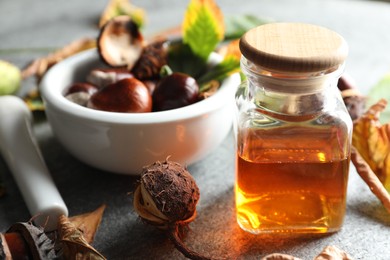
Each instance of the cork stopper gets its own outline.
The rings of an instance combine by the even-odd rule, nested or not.
[[[240,49],[243,55],[246,59],[263,68],[272,72],[303,73],[312,73],[331,70],[336,68],[343,63],[348,53],[348,47],[346,41],[338,34],[326,28],[309,24],[297,23],[271,23],[254,28],[244,34],[240,41]]]

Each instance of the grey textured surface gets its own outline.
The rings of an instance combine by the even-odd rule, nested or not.
[[[232,259],[258,259],[267,254],[275,252],[288,253],[303,259],[313,259],[326,245],[335,245],[344,250],[356,259],[390,259],[390,216],[351,167],[345,223],[341,231],[327,236],[286,237],[256,236],[241,231],[235,222],[234,197],[234,147],[232,133],[222,145],[203,160],[189,167],[200,188],[201,198],[198,208],[198,214],[185,241],[192,249],[210,256]],[[138,178],[111,174],[94,169],[77,161],[57,142],[45,120],[37,118],[34,129],[47,164],[72,216],[94,209],[104,202],[108,205],[94,243],[97,249],[110,259],[183,259],[163,233],[138,221],[132,205],[131,193]],[[390,4],[384,2],[345,0],[259,0],[238,1],[228,0],[216,0],[226,15],[251,14],[279,21],[294,21],[314,23],[328,27],[342,34],[349,43],[350,51],[346,71],[353,76],[364,94],[386,73],[390,71]],[[6,59],[21,67],[34,58],[47,54],[49,50],[60,47],[78,38],[88,36],[93,37],[97,35],[96,22],[107,1],[101,0],[67,1],[51,0],[0,0],[0,59]],[[147,35],[180,24],[187,1],[133,0],[133,3],[145,9],[148,15]],[[3,176],[8,193],[6,197],[0,199],[0,231],[5,231],[12,222],[27,221],[30,217],[22,198],[4,161],[0,157],[0,172]],[[25,88],[32,83],[27,81]]]

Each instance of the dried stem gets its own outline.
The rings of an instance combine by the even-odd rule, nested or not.
[[[68,57],[84,50],[92,48],[96,46],[96,40],[89,38],[83,38],[74,41],[60,49],[50,54],[45,57],[39,58],[30,63],[22,72],[22,78],[25,79],[31,76],[36,76],[39,81],[49,68],[59,62]]]
[[[356,168],[357,171],[361,177],[366,183],[370,189],[377,197],[382,203],[388,212],[390,213],[390,196],[389,194],[380,181],[376,174],[375,174],[367,163],[359,153],[355,147],[351,147],[351,159]]]
[[[174,244],[177,250],[178,250],[186,257],[190,259],[197,260],[211,260],[211,258],[206,257],[199,254],[193,251],[186,246],[183,242],[179,236],[179,228],[180,224],[176,223],[174,223],[169,227],[168,232],[168,234],[170,239]]]

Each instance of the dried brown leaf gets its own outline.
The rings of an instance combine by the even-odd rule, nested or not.
[[[374,173],[376,174],[387,190],[390,190],[390,123],[382,125],[379,121],[379,115],[385,108],[387,104],[386,100],[382,99],[368,109],[369,110],[356,120],[354,122],[354,126],[352,142],[365,161],[366,161]]]
[[[105,260],[106,258],[102,255],[87,242],[83,235],[82,231],[75,227],[73,223],[69,221],[69,219],[63,215],[59,217],[58,232],[62,248],[63,256],[64,259],[93,260]]]
[[[234,40],[232,41],[231,41],[227,44],[221,46],[217,51],[221,56],[226,57],[230,56],[235,58],[238,60],[240,60],[241,56],[241,52],[239,48],[239,40]]]
[[[386,189],[385,189],[383,185],[378,178],[376,174],[372,171],[370,167],[367,163],[362,157],[357,150],[353,147],[352,146],[351,153],[351,159],[357,171],[361,177],[366,183],[369,187],[370,189],[377,197],[382,203],[389,213],[390,213],[390,196]]]
[[[42,99],[39,92],[38,88],[34,88],[29,92],[28,92],[26,96],[23,99],[31,111],[44,111],[45,109],[45,107]]]
[[[85,238],[88,243],[92,243],[94,239],[97,230],[100,224],[106,205],[103,204],[98,208],[92,212],[86,213],[79,215],[70,217],[69,220],[76,228],[81,230],[83,233],[84,238]]]

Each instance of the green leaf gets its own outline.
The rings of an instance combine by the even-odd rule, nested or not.
[[[205,60],[207,60],[211,52],[214,51],[219,42],[224,38],[224,23],[222,13],[221,11],[212,0],[192,0],[189,5],[185,14],[182,29],[183,27],[183,42],[189,46],[194,54]]]
[[[386,99],[389,103],[385,110],[381,113],[380,117],[380,121],[382,124],[389,123],[390,123],[390,73],[389,73],[382,78],[370,91],[367,96],[368,96],[367,103],[367,107],[368,107],[374,104],[379,100],[382,99]]]
[[[168,65],[173,72],[180,72],[185,73],[195,78],[206,68],[207,61],[193,53],[188,45],[184,44],[180,41],[174,42],[170,44],[168,55]]]
[[[258,18],[257,16],[249,15],[231,15],[225,17],[225,40],[237,39],[241,37],[244,33],[251,29],[260,25],[265,24],[270,22],[270,20]]]
[[[214,80],[221,81],[233,73],[239,71],[240,67],[240,63],[239,60],[238,60],[233,57],[226,57],[222,62],[211,68],[204,74],[200,77],[197,80],[200,86],[200,92],[203,92],[205,87],[209,81]]]

